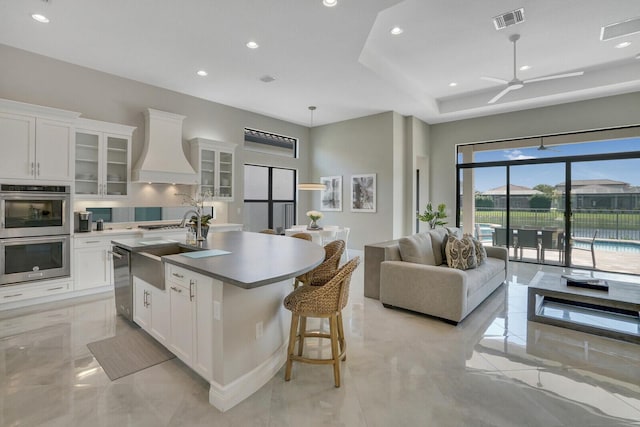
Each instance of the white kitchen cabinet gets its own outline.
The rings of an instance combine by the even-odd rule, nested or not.
[[[79,113],[5,100],[0,100],[0,150],[3,154],[0,158],[0,178],[9,179],[67,182],[73,180],[73,165],[72,161],[75,135],[74,130],[74,123]]]
[[[113,286],[113,273],[110,238],[88,237],[74,235],[74,255],[73,259],[74,269],[74,290],[82,290],[106,286]]]
[[[236,144],[228,143],[200,138],[195,138],[190,140],[191,148],[191,159],[192,165],[198,173],[200,191],[210,191],[214,200],[225,201],[233,201],[234,195],[234,155]]]
[[[134,303],[133,320],[137,324],[162,344],[168,346],[170,330],[169,303],[169,296],[167,292],[159,289],[135,276],[133,278]]]
[[[76,199],[117,199],[129,197],[130,189],[131,157],[131,140],[135,127],[86,119],[78,119],[75,140],[75,189]]]
[[[212,295],[214,284],[214,280],[201,274],[169,264],[165,264],[166,287],[170,297],[170,306],[171,330],[168,348],[185,363],[205,378],[212,379],[213,350],[211,337],[213,326]]]

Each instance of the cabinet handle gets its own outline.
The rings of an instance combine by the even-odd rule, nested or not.
[[[192,278],[192,280],[190,280],[190,286],[189,291],[190,293],[189,298],[190,296],[190,301],[193,301],[194,295],[195,297],[193,290],[194,284],[195,286],[195,282]]]
[[[20,293],[18,294],[6,295],[2,297],[4,298],[9,298],[18,297],[23,295],[24,294]]]
[[[96,240],[92,240],[90,241],[86,241],[85,244],[89,244],[100,243],[100,241]]]
[[[37,165],[37,175],[40,176],[40,162],[38,162]]]
[[[175,291],[179,293],[182,293],[182,290],[176,287],[172,286],[171,288],[174,292]]]
[[[64,288],[63,286],[59,286],[57,287],[46,289],[49,291],[59,290]]]
[[[143,304],[145,308],[150,306],[148,305],[150,305],[147,298],[149,296],[149,292],[145,290],[144,293],[144,295]]]
[[[31,162],[30,165],[30,175],[35,175],[35,162]]]
[[[172,273],[173,276],[181,279],[184,278],[184,275],[176,273]]]

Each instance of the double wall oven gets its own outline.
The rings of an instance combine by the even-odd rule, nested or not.
[[[38,280],[70,276],[70,211],[71,195],[69,186],[25,185],[0,184],[0,286]]]

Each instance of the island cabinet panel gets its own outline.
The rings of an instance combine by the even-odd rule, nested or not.
[[[161,290],[146,282],[134,276],[133,280],[134,294],[134,322],[165,346],[167,346],[169,339],[170,326],[169,313],[169,297],[166,291]]]
[[[212,293],[216,280],[191,271],[171,265],[166,265],[166,285],[170,298],[169,316],[170,320],[170,337],[167,347],[180,359],[206,379],[212,379],[212,336],[213,322]]]
[[[193,317],[194,311],[188,289],[173,283],[169,283],[170,307],[170,332],[169,349],[187,365],[192,366],[193,356]]]

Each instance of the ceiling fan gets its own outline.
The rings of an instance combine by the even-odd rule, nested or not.
[[[483,76],[481,79],[508,85],[504,89],[490,100],[489,99],[488,104],[492,104],[496,102],[509,92],[514,90],[521,89],[525,84],[543,81],[584,75],[583,71],[560,74],[524,80],[518,79],[516,73],[516,43],[520,38],[520,34],[514,34],[509,37],[509,39],[513,44],[513,79],[509,81],[503,79]]]
[[[554,149],[546,147],[544,144],[544,141],[542,137],[540,137],[540,144],[537,148],[538,151],[552,151],[559,152],[559,150]]]

